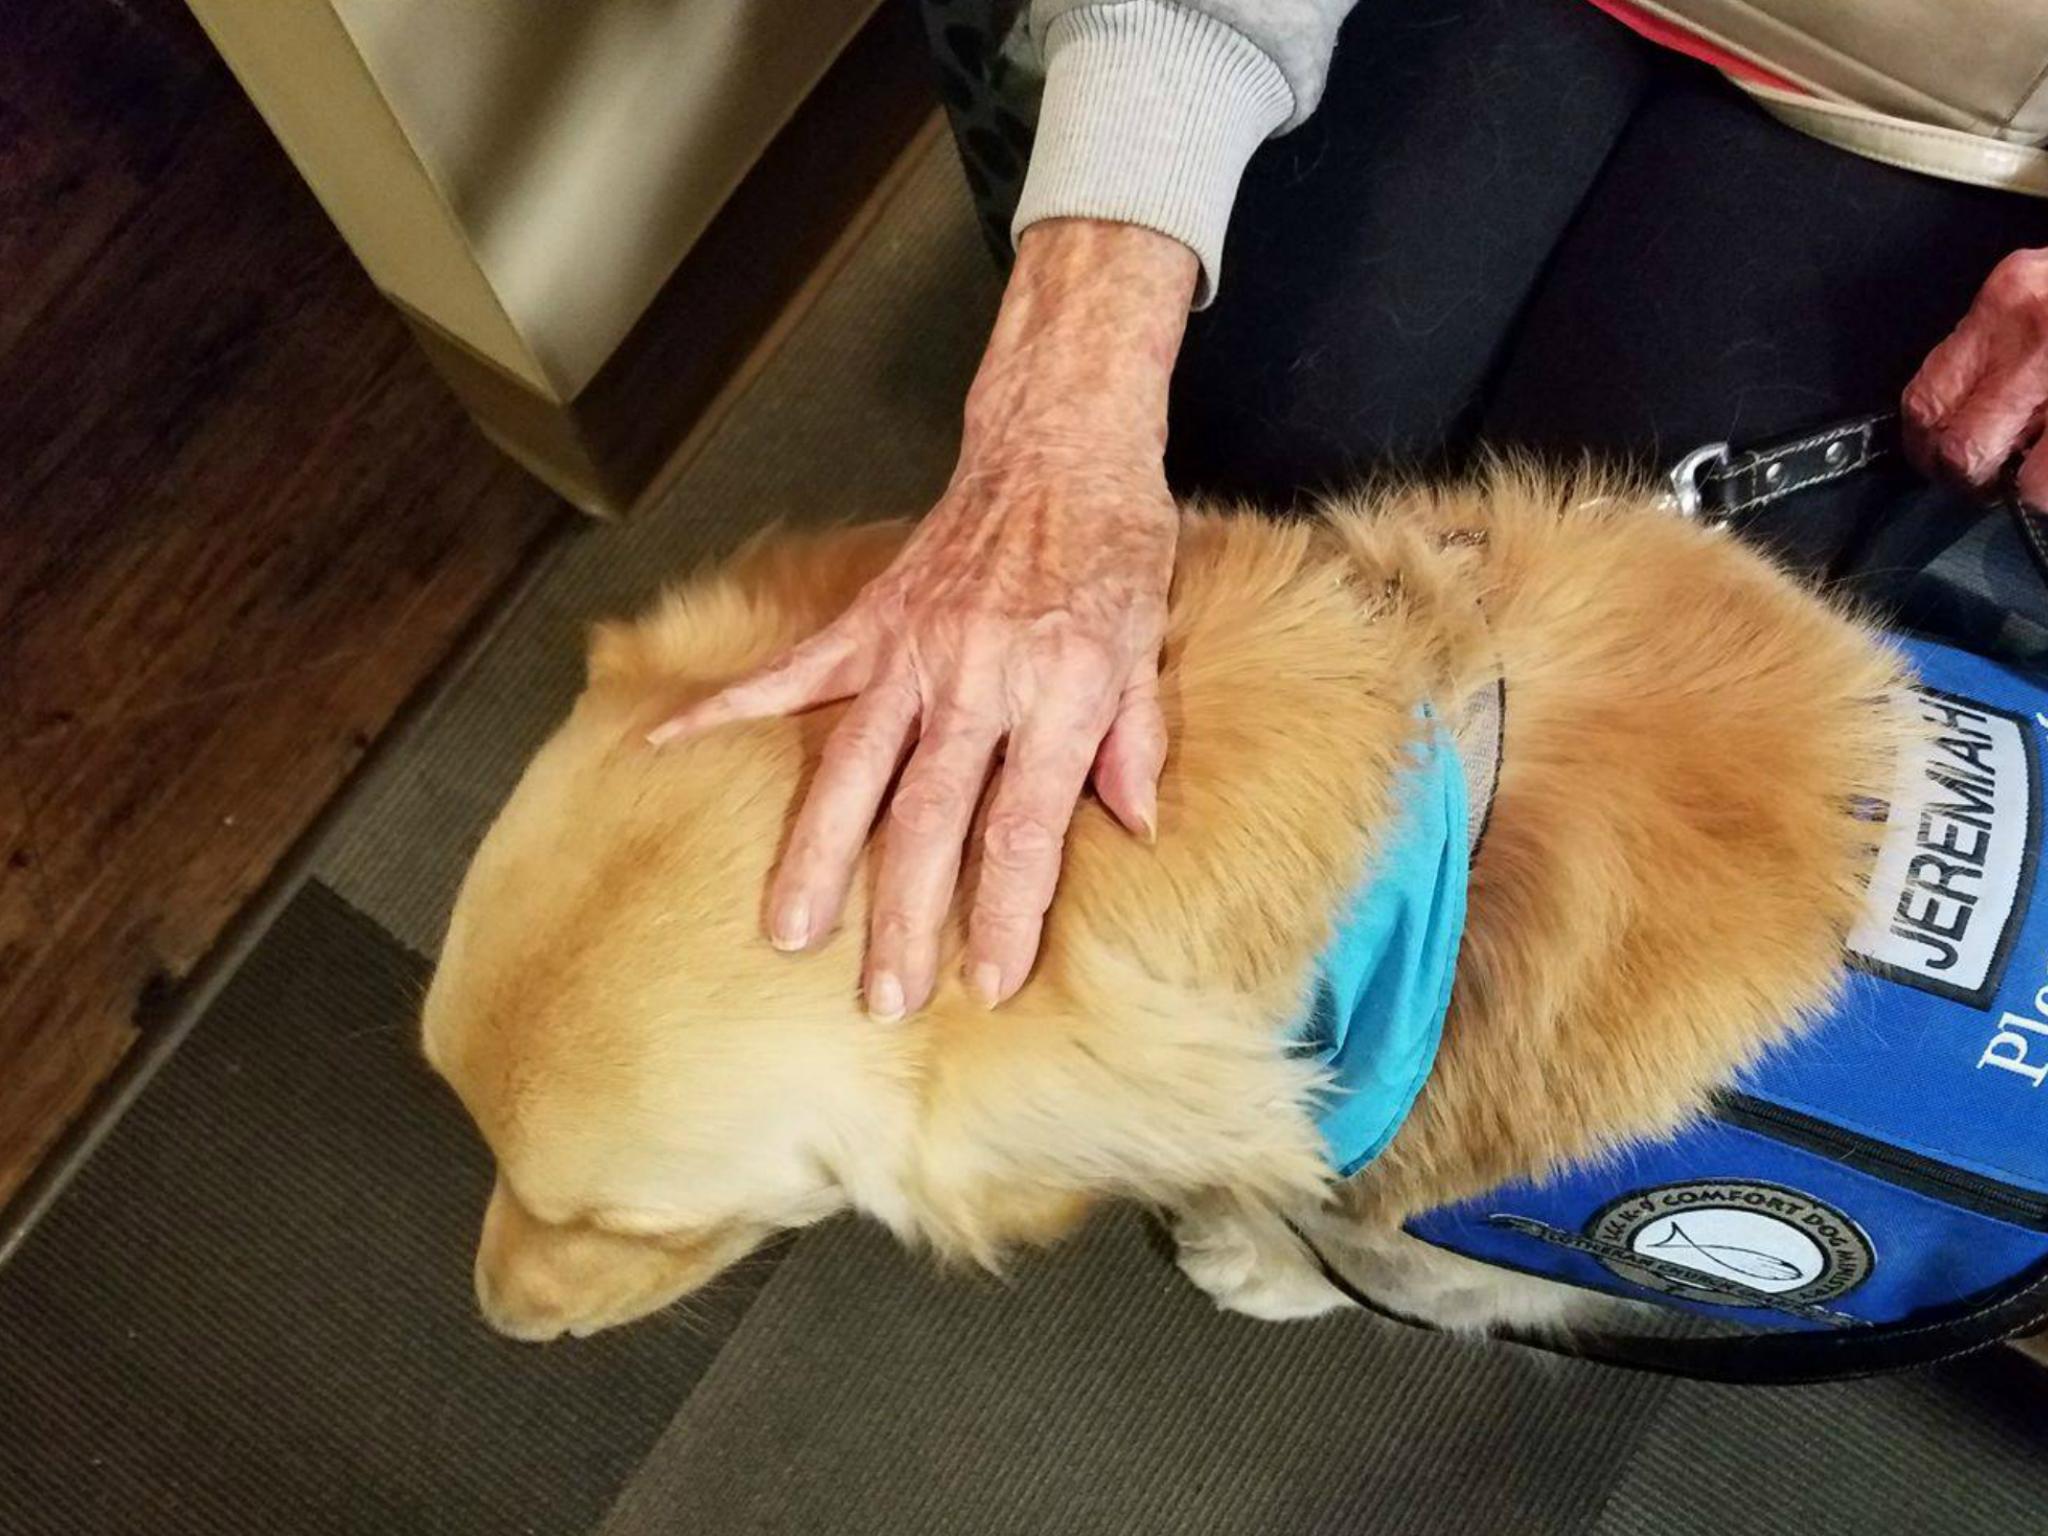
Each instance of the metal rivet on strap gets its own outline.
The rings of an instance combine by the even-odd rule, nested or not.
[[[1773,462],[1766,467],[1764,477],[1767,483],[1774,485],[1783,480],[1785,472],[1782,462]]]
[[[1845,462],[1849,455],[1849,448],[1847,442],[1838,440],[1827,447],[1824,454],[1825,462],[1831,466],[1838,466]]]

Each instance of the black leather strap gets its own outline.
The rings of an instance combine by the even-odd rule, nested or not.
[[[1886,412],[1846,420],[1806,434],[1740,450],[1722,448],[1718,454],[1688,455],[1691,487],[1677,486],[1680,502],[1706,521],[1722,523],[1766,508],[1798,492],[1852,475],[1899,452],[1897,414]]]
[[[1901,451],[1897,412],[1886,411],[1844,420],[1816,430],[1738,450],[1724,443],[1708,444],[1685,455],[1670,472],[1672,503],[1685,515],[1718,525],[1762,511],[1802,491],[1837,481],[1897,455]],[[2028,506],[2017,493],[2017,459],[2002,476],[2000,501],[2013,521],[2038,576],[2048,585],[2048,509]]]

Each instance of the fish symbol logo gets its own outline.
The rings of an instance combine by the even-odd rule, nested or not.
[[[1801,1264],[1770,1251],[1724,1242],[1701,1242],[1689,1234],[1682,1223],[1672,1220],[1665,1235],[1649,1242],[1638,1241],[1635,1251],[1657,1253],[1671,1260],[1710,1272],[1716,1271],[1766,1286],[1802,1282],[1808,1274]]]

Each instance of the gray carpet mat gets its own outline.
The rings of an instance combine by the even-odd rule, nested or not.
[[[604,1527],[604,1536],[649,1536],[673,1530],[871,1536],[1069,1532],[1138,1533],[1569,1533],[1586,1531],[1668,1385],[1525,1352],[1461,1344],[1352,1314],[1282,1327],[1222,1314],[1183,1280],[1135,1216],[1099,1220],[1079,1241],[1027,1262],[1006,1286],[976,1276],[940,1274],[869,1225],[848,1223],[807,1236],[790,1255]]]
[[[483,1148],[418,1057],[413,1028],[425,964],[320,885],[299,895],[18,1255],[0,1273],[0,1531],[9,1536],[329,1536],[552,1536],[588,1530],[676,1411],[767,1269],[758,1265],[681,1316],[563,1350],[514,1346],[487,1333],[470,1298],[470,1255],[491,1175]]]
[[[2048,1373],[2012,1352],[1998,1350],[1940,1370],[1822,1388],[1779,1390],[1678,1383],[1631,1460],[1593,1536],[1733,1536],[1752,1531],[1807,1536],[1887,1536],[1891,1533],[1951,1533],[1964,1536],[2048,1533]]]
[[[1788,1390],[1708,1388],[1573,1362],[1510,1346],[1462,1343],[1353,1314],[1282,1327],[1222,1315],[1185,1283],[1134,1217],[1102,1221],[1078,1243],[1028,1262],[1007,1286],[968,1276],[940,1276],[871,1227],[849,1223],[807,1236],[785,1261],[604,1526],[602,1536],[650,1536],[669,1531],[920,1536],[948,1533],[1306,1533],[1365,1536],[1621,1536],[1925,1532],[1941,1536],[2048,1530],[2048,1400],[2032,1365],[1989,1356],[1913,1379]]]

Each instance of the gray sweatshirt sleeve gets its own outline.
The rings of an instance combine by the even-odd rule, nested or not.
[[[1338,27],[1356,0],[1033,0],[1030,25],[1047,72],[1036,140],[1012,231],[1013,237],[1038,220],[1074,215],[1138,224],[1177,238],[1195,250],[1203,269],[1196,307],[1207,305],[1218,283],[1224,231],[1245,164],[1261,141],[1306,119],[1319,98]]]

